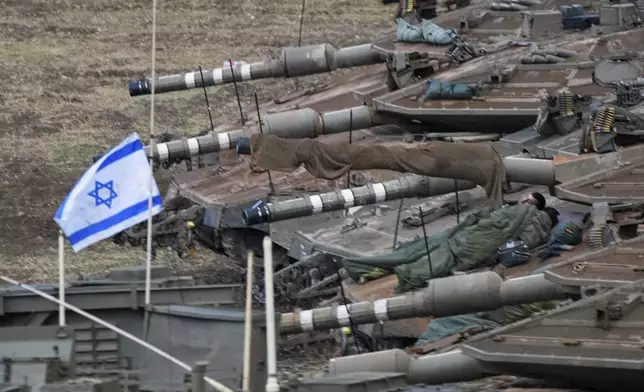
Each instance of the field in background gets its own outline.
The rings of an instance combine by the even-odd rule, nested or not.
[[[134,130],[147,139],[149,131],[149,97],[129,97],[126,81],[150,75],[151,25],[151,0],[4,0],[0,20],[0,167],[0,273],[29,281],[55,281],[57,266],[57,227],[51,217],[75,181],[92,162],[92,157],[103,152]],[[219,67],[229,58],[251,62],[278,55],[282,47],[297,45],[301,0],[244,0],[237,2],[218,0],[159,0],[157,19],[157,73],[161,75],[196,69]],[[395,5],[384,6],[380,0],[309,0],[306,5],[302,44],[329,43],[337,47],[367,42],[391,26]],[[157,133],[168,132],[176,136],[191,135],[209,126],[202,90],[158,95],[156,101]],[[144,263],[145,250],[119,247],[105,241],[76,255],[67,252],[67,270],[71,277],[102,273],[111,267]],[[158,260],[178,270],[213,275],[219,280],[235,279],[225,268],[211,268],[225,263],[225,259],[203,250],[194,260],[180,260],[169,251],[159,251]],[[257,91],[260,102],[294,91],[295,81],[280,79],[252,82],[241,89],[243,107],[253,111],[253,92]],[[208,89],[215,124],[239,120],[234,86]],[[323,83],[329,75],[300,78],[300,89]],[[160,185],[169,178],[167,173],[158,175]]]

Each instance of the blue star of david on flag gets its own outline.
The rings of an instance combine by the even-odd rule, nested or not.
[[[114,185],[112,180],[105,183],[101,183],[100,181],[95,181],[95,186],[93,190],[87,194],[95,199],[95,206],[99,206],[104,203],[108,208],[111,208],[112,202],[118,195],[113,189]],[[108,194],[106,198],[101,197],[101,189],[106,189]]]
[[[56,213],[54,219],[70,242],[74,251],[77,252],[88,246],[114,235],[147,219],[150,213],[154,216],[162,211],[162,200],[150,169],[143,145],[138,135],[134,133],[104,155],[89,168],[77,182],[65,199]],[[152,199],[152,209],[148,208],[150,195]]]

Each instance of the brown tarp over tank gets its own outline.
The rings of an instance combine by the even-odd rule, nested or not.
[[[285,139],[269,134],[255,134],[251,140],[251,170],[258,172],[269,170],[291,172],[303,164],[308,172],[317,178],[331,180],[338,179],[351,170],[389,170],[426,176],[449,178],[470,181],[483,187],[496,207],[502,205],[502,189],[506,181],[505,168],[500,155],[490,143],[466,143],[460,144],[434,141],[414,144],[409,146],[401,145],[388,146],[378,145],[325,144],[313,139]]]

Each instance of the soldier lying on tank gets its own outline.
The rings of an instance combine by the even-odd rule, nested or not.
[[[469,215],[457,225],[427,239],[421,238],[403,244],[389,254],[348,259],[344,260],[344,266],[350,276],[359,282],[372,280],[393,272],[399,279],[399,290],[404,291],[424,287],[429,279],[448,276],[456,271],[466,271],[482,267],[499,261],[499,251],[505,251],[511,259],[507,261],[509,267],[527,261],[520,252],[526,253],[538,246],[548,242],[553,228],[558,222],[558,211],[550,206],[539,210],[542,204],[531,202],[526,198],[526,202],[495,209],[483,208]],[[508,241],[512,241],[512,246],[505,246]]]
[[[527,204],[531,204],[537,207],[538,210],[543,210],[546,206],[546,202],[545,198],[541,193],[537,192],[533,192],[525,195],[517,201],[508,201],[504,203],[508,205]]]
[[[582,243],[584,234],[584,228],[589,224],[591,213],[586,213],[581,220],[579,218],[561,222],[556,226],[553,229],[550,241],[538,249],[544,249],[539,253],[537,255],[537,261],[542,262],[551,257],[557,257],[561,255],[560,251],[566,251],[574,249],[575,246]]]
[[[523,231],[519,237],[510,239],[497,249],[497,261],[507,268],[514,267],[525,263],[529,261],[531,257],[531,252],[542,247],[546,240],[545,233],[543,226],[535,225],[536,222],[534,217]],[[535,203],[529,201],[530,197],[521,199],[526,201],[520,204],[533,205],[549,218],[551,224],[549,232],[551,233],[559,224],[559,212],[552,207],[538,208],[542,205],[539,202]]]

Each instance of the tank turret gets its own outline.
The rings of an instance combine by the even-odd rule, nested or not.
[[[287,77],[288,78],[330,72],[337,69],[356,67],[374,64],[382,63],[386,60],[380,53],[374,50],[371,44],[360,45],[338,49],[328,44],[322,44],[299,47],[289,47],[284,49],[278,58],[256,63],[249,64],[233,65],[232,69],[228,67],[218,68],[203,71],[203,84],[201,77],[201,72],[197,71],[158,77],[155,83],[155,93],[159,94],[168,92],[220,85],[236,82],[242,82],[267,78]],[[131,96],[147,95],[151,93],[151,79],[146,79],[128,82],[129,92]]]

